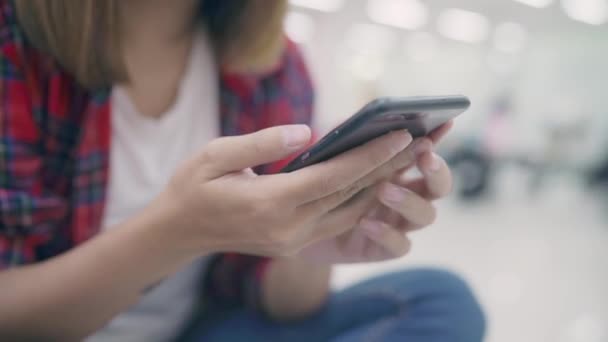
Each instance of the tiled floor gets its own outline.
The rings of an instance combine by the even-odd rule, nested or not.
[[[483,303],[489,316],[489,342],[608,342],[608,212],[608,195],[601,199],[582,187],[575,179],[560,176],[549,179],[544,189],[534,197],[529,197],[522,185],[525,176],[516,172],[504,172],[494,198],[471,206],[451,198],[439,204],[439,218],[436,225],[413,236],[414,248],[409,256],[401,260],[384,264],[364,266],[345,266],[338,269],[333,284],[338,288],[374,274],[394,269],[422,265],[441,265],[457,271],[469,279]]]

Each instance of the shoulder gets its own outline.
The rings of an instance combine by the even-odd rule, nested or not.
[[[0,79],[3,83],[9,81],[18,79],[22,81],[30,93],[30,97],[35,101],[37,95],[44,96],[44,94],[36,94],[44,89],[49,91],[57,89],[48,89],[49,84],[60,84],[64,87],[68,86],[73,94],[80,93],[80,87],[65,73],[52,56],[48,55],[32,46],[29,42],[25,33],[18,20],[16,11],[13,0],[0,0],[0,66],[1,68]]]
[[[1,63],[4,70],[19,71],[20,76],[25,80],[28,81],[32,78],[34,74],[38,74],[49,67],[50,58],[46,58],[32,47],[28,43],[25,34],[19,24],[17,18],[13,2],[9,0],[0,0],[0,51]],[[0,76],[4,79],[8,76],[18,76],[16,75],[7,75],[4,71]]]
[[[221,70],[222,78],[223,82],[232,90],[236,92],[250,92],[261,86],[281,86],[294,85],[311,93],[313,87],[309,73],[300,48],[292,41],[285,39],[285,47],[275,66],[260,73],[250,73],[232,72],[228,70]]]
[[[266,100],[266,104],[273,119],[271,125],[299,123],[311,124],[314,98],[314,86],[302,53],[299,47],[291,41],[286,40],[286,46],[280,62],[276,69],[261,79],[259,91],[263,93]]]
[[[305,124],[311,124],[312,117],[314,94],[312,81],[300,50],[296,44],[286,39],[285,48],[279,61],[275,67],[262,74],[249,74],[222,72],[221,93],[220,97],[224,130],[224,135],[242,134],[271,126],[300,123]]]
[[[285,51],[284,49],[283,55],[277,67],[263,78],[264,82],[273,83],[283,83],[284,86],[289,86],[292,91],[303,92],[312,95],[313,87],[309,72],[300,48],[293,42],[289,40],[286,40]]]
[[[5,116],[16,114],[22,116],[26,112],[30,113],[28,120],[34,121],[45,134],[52,135],[52,131],[42,126],[49,125],[49,118],[53,118],[53,127],[61,128],[67,125],[72,125],[82,119],[83,111],[91,97],[87,90],[77,84],[59,65],[52,56],[44,53],[30,44],[24,31],[18,21],[14,5],[12,0],[0,0],[0,89],[5,100],[1,105]]]
[[[278,68],[263,79],[261,87],[266,94],[272,107],[275,98],[277,108],[274,114],[280,117],[285,117],[282,123],[302,123],[309,124],[312,119],[312,115],[314,98],[314,86],[302,53],[297,45],[291,41],[287,40],[286,47],[281,61]],[[287,112],[291,115],[285,115],[281,112]]]

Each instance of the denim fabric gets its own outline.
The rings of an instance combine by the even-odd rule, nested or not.
[[[229,342],[236,341],[259,342],[274,341],[331,341],[335,342],[358,341],[453,342],[482,342],[485,331],[485,319],[479,304],[467,284],[459,277],[449,272],[435,269],[417,269],[384,275],[358,284],[332,295],[324,307],[317,313],[306,320],[290,323],[279,323],[273,322],[254,312],[243,309],[237,309],[215,315],[215,320],[205,320],[194,330],[194,334],[187,340],[192,342],[207,341]]]

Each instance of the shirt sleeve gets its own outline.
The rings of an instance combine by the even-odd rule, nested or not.
[[[262,81],[258,89],[258,97],[265,97],[264,110],[265,116],[261,121],[260,129],[270,126],[289,124],[312,124],[313,100],[314,93],[311,80],[306,66],[297,46],[292,42],[288,41],[283,59],[280,68],[271,75]],[[244,306],[256,310],[261,310],[261,285],[265,272],[272,260],[267,258],[230,253],[214,256],[209,264],[205,277],[205,302],[209,305],[219,304],[223,307],[228,306]],[[289,158],[257,169],[257,173],[271,174],[279,172],[296,154]]]
[[[31,99],[36,96],[28,88],[27,83],[17,67],[4,56],[0,56],[0,269],[36,261],[37,257],[37,247],[50,239],[55,228],[63,222],[67,214],[67,204],[65,200],[48,189],[42,175],[41,140],[40,129],[32,110]],[[47,182],[54,182],[48,178]]]

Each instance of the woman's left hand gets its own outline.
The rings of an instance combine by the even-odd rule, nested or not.
[[[410,248],[410,242],[406,235],[410,232],[426,227],[434,222],[436,214],[432,201],[445,197],[452,189],[452,177],[449,168],[444,160],[429,149],[425,151],[419,151],[416,163],[422,174],[421,178],[411,180],[406,178],[407,169],[403,170],[392,179],[378,184],[372,191],[376,191],[377,202],[359,224],[351,230],[335,238],[319,242],[309,246],[300,252],[298,256],[310,261],[327,264],[371,262],[388,260],[398,258],[406,254]],[[435,136],[433,141],[437,141],[441,136]]]

